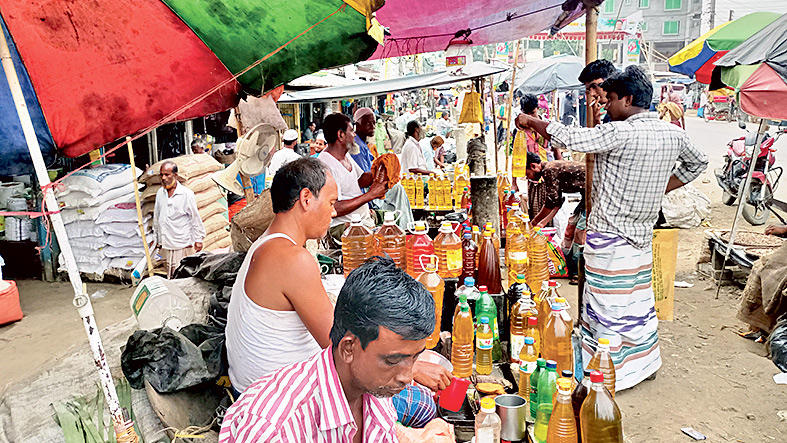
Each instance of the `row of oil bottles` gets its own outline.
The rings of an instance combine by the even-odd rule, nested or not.
[[[433,173],[428,176],[417,174],[408,173],[402,175],[402,185],[408,198],[411,208],[416,209],[441,210],[458,210],[470,208],[469,185],[467,166],[459,168],[459,173],[454,175],[453,181],[445,174],[441,173],[437,174]]]
[[[596,351],[584,372],[585,377],[578,383],[573,375],[573,348],[571,340],[573,322],[569,314],[567,301],[557,293],[558,284],[553,281],[544,282],[541,291],[534,296],[524,281],[524,276],[519,273],[506,298],[520,297],[511,307],[510,320],[510,348],[511,362],[519,369],[518,394],[529,403],[528,414],[534,425],[535,441],[541,443],[572,443],[576,442],[609,443],[623,443],[621,414],[615,402],[615,369],[610,355],[609,340],[600,338]],[[497,311],[484,286],[475,290],[472,279],[467,279],[464,286],[457,290],[459,301],[453,323],[452,361],[455,377],[469,377],[472,373],[473,354],[475,353],[475,371],[482,375],[492,373],[496,336]],[[476,434],[489,435],[490,429],[495,437],[492,441],[499,442],[499,419],[494,416],[494,403],[485,409],[482,402],[482,409],[476,418]],[[467,299],[475,293],[479,294],[476,303],[476,323]]]

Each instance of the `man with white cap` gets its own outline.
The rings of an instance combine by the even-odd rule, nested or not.
[[[364,172],[370,172],[372,164],[376,155],[373,155],[367,143],[368,139],[374,137],[375,131],[375,116],[371,108],[367,107],[361,107],[356,110],[353,116],[355,127],[355,136],[354,141],[360,147],[360,152],[356,154],[351,154],[351,156]]]
[[[283,139],[283,148],[279,150],[272,156],[271,161],[266,171],[266,177],[274,177],[277,171],[284,165],[302,157],[298,154],[294,150],[298,137],[298,132],[292,129],[289,129],[284,132]]]

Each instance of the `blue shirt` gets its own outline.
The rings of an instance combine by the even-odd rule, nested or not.
[[[252,186],[253,192],[255,195],[259,195],[265,188],[265,173],[260,174],[254,177],[250,177],[250,181]],[[236,180],[242,185],[241,175],[239,173],[236,177]]]
[[[365,141],[364,141],[356,134],[355,138],[355,142],[360,148],[360,152],[351,156],[355,162],[359,165],[364,172],[370,172],[372,163],[373,163],[374,159]]]

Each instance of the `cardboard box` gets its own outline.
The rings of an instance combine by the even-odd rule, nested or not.
[[[655,307],[658,319],[672,321],[673,317],[674,295],[674,286],[676,269],[678,237],[679,229],[654,229],[652,252],[653,257],[652,280],[652,286],[655,298]]]

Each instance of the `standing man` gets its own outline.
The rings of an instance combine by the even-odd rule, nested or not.
[[[372,228],[374,224],[368,204],[372,200],[383,197],[387,190],[386,182],[376,181],[370,172],[364,172],[351,156],[358,153],[359,147],[355,142],[355,134],[349,118],[341,113],[334,113],[325,118],[323,125],[323,130],[328,146],[318,157],[331,173],[337,184],[339,197],[335,205],[336,215],[331,224],[331,235],[335,238],[340,238],[344,230],[344,224],[349,223],[352,214],[359,214],[365,225]],[[366,193],[362,192],[361,188],[369,188]]]
[[[374,137],[375,131],[375,117],[371,108],[367,107],[357,108],[353,116],[355,124],[355,133],[354,142],[360,147],[358,154],[351,154],[352,158],[361,168],[365,172],[370,172],[372,163],[376,157],[376,153],[372,153],[366,141]]]
[[[315,140],[316,123],[312,121],[310,121],[306,129],[303,131],[302,142],[306,143],[306,142]]]
[[[556,122],[545,122],[523,114],[517,118],[517,126],[533,128],[553,143],[576,151],[596,154],[592,194],[593,210],[589,215],[587,241],[584,253],[587,279],[580,325],[583,338],[583,360],[586,366],[595,351],[597,339],[604,337],[610,340],[612,358],[616,365],[616,390],[627,389],[653,375],[661,367],[654,296],[651,284],[653,227],[657,221],[663,195],[695,179],[707,166],[708,158],[693,145],[684,131],[676,126],[658,119],[657,114],[648,112],[653,86],[638,66],[628,66],[624,72],[615,73],[600,86],[606,94],[608,113],[612,122],[592,128],[568,128]]]
[[[283,147],[274,153],[265,175],[268,177],[274,177],[277,171],[284,165],[295,160],[302,158],[302,156],[294,151],[298,137],[297,131],[288,128],[283,135]]]
[[[157,192],[154,209],[153,225],[157,242],[161,249],[161,254],[166,262],[167,278],[171,278],[181,259],[202,250],[202,241],[205,236],[205,230],[198,211],[194,192],[185,186],[179,185],[177,177],[178,169],[177,164],[171,161],[165,161],[160,167],[160,175],[162,186]]]
[[[580,73],[578,80],[585,85],[587,105],[593,108],[592,120],[587,122],[587,127],[593,127],[603,122],[609,122],[609,115],[605,116],[602,122],[601,113],[601,109],[607,102],[606,92],[601,87],[602,83],[612,75],[618,71],[609,60],[599,59],[588,64]]]
[[[418,174],[423,174],[428,175],[433,172],[427,168],[427,164],[421,147],[419,143],[423,135],[423,130],[418,122],[414,120],[408,123],[406,129],[407,139],[402,149],[401,162],[401,167],[402,171]]]

